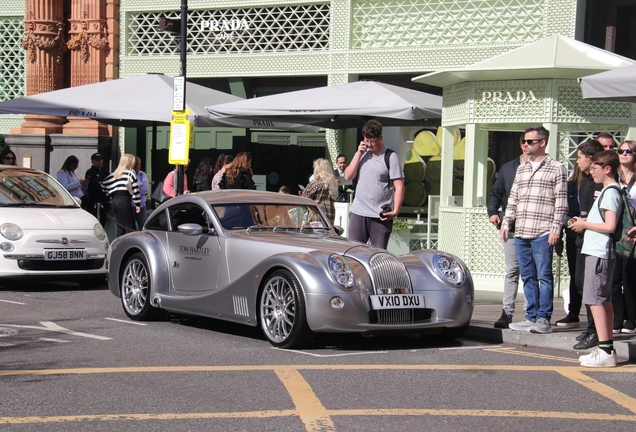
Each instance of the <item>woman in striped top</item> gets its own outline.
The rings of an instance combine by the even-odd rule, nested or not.
[[[103,190],[111,200],[111,205],[114,214],[117,227],[116,238],[128,232],[135,231],[135,216],[130,204],[131,198],[135,206],[136,213],[140,213],[140,194],[136,174],[134,169],[136,161],[135,156],[131,154],[125,154],[121,156],[117,169],[103,180],[102,185]]]

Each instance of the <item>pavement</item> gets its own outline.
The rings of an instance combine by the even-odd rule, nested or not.
[[[563,298],[554,298],[554,309],[552,319],[552,333],[544,334],[536,334],[528,332],[520,332],[507,329],[497,329],[493,327],[494,322],[500,317],[502,310],[502,292],[480,291],[475,291],[475,305],[470,325],[464,336],[471,339],[495,343],[505,343],[531,347],[548,348],[570,351],[574,351],[573,347],[577,342],[575,338],[588,327],[584,309],[579,327],[569,328],[557,327],[554,322],[566,316]],[[614,334],[614,343],[618,358],[622,360],[636,361],[636,334],[622,334]],[[521,291],[517,298],[513,323],[523,320],[524,295]],[[577,350],[581,354],[586,354],[591,350]]]

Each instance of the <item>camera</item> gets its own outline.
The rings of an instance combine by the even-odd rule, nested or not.
[[[392,211],[392,208],[390,204],[386,204],[381,207],[381,211],[382,210],[379,214],[380,218],[384,218],[385,217],[385,213],[388,213]]]

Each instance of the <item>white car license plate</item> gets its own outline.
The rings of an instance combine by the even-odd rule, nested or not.
[[[44,249],[44,261],[69,260],[86,260],[86,250],[82,249]]]
[[[388,294],[386,295],[371,295],[372,307],[373,310],[393,309],[402,309],[425,308],[424,296],[419,294]]]

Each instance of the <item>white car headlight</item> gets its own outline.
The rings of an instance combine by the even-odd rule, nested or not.
[[[17,225],[12,223],[4,223],[0,228],[0,232],[6,239],[14,241],[21,239],[23,236],[23,232],[21,228]]]
[[[433,265],[437,274],[442,280],[451,285],[457,286],[461,285],[465,281],[466,275],[464,269],[457,259],[450,255],[441,253],[437,253],[433,259]]]
[[[344,287],[349,289],[353,287],[354,283],[354,278],[353,273],[350,267],[346,261],[343,257],[339,255],[334,254],[329,257],[329,268],[332,275],[338,284]]]
[[[94,225],[94,235],[101,241],[105,240],[106,234],[101,224],[98,223]]]

